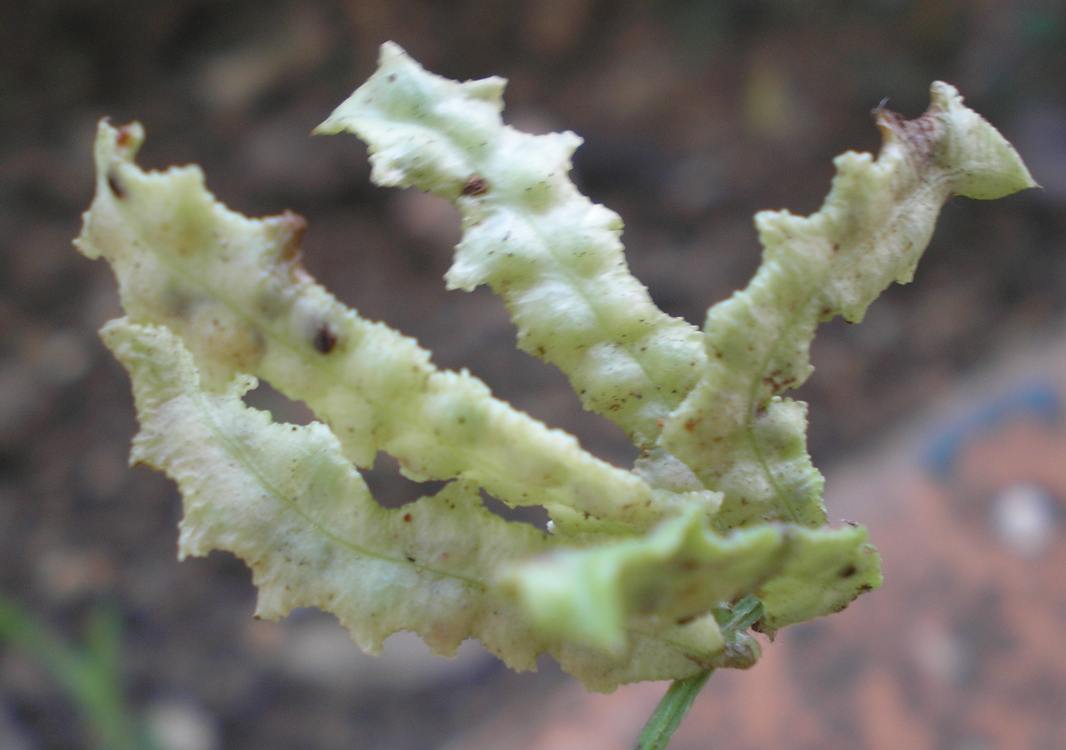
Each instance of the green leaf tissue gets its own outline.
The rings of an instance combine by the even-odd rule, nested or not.
[[[396,631],[413,631],[444,656],[472,637],[514,669],[530,669],[544,652],[593,691],[641,680],[681,680],[718,667],[749,667],[759,656],[753,636],[721,627],[731,606],[756,597],[761,607],[754,629],[765,633],[840,610],[881,582],[880,560],[861,525],[828,526],[821,480],[806,451],[806,405],[785,395],[810,377],[809,348],[818,324],[839,315],[855,323],[890,282],[909,282],[943,204],[952,194],[990,200],[1035,185],[1013,148],[946,83],[933,83],[928,111],[911,121],[880,107],[874,114],[884,142],[877,156],[849,151],[836,158],[831,191],[817,214],[762,211],[754,219],[763,248],[762,265],[746,289],[711,307],[701,329],[659,310],[624,260],[619,216],[582,195],[569,178],[571,156],[581,141],[573,132],[527,135],[501,122],[503,78],[456,82],[428,73],[395,44],[385,44],[375,73],[315,131],[353,134],[368,143],[375,184],[420,189],[457,205],[464,230],[445,283],[466,291],[485,283],[502,298],[516,326],[518,346],[562,370],[587,409],[619,424],[640,451],[632,468],[614,466],[587,453],[574,437],[509,406],[468,372],[441,371],[414,340],[343,305],[301,267],[302,218],[292,213],[252,220],[226,208],[209,193],[198,166],[144,172],[134,160],[145,134],[139,124],[99,126],[95,147],[96,193],[75,246],[89,258],[105,257],[115,273],[125,316],[104,325],[102,339],[129,372],[140,425],[130,459],[165,471],[184,495],[180,556],[227,550],[247,561],[258,589],[257,616],[278,619],[297,606],[333,612],[361,649],[374,653]],[[380,451],[393,455],[408,478],[446,481],[439,493],[387,510],[372,497],[362,474]],[[303,426],[279,423],[241,398],[260,380],[312,409],[318,420]],[[510,506],[543,506],[552,521],[544,529],[505,520],[483,507],[482,490]]]

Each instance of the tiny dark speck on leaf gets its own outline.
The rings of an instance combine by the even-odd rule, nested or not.
[[[323,354],[328,354],[333,350],[337,342],[337,335],[327,323],[323,323],[317,328],[312,342],[315,349]]]
[[[415,562],[415,558],[409,555],[405,556],[405,557],[408,562],[413,563]]]
[[[412,516],[410,513],[406,513],[403,517],[403,521],[409,524],[412,520]]]
[[[848,578],[852,576],[857,572],[857,568],[853,564],[849,564],[840,570],[838,574],[840,578]]]

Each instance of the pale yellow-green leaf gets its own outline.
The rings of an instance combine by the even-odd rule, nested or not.
[[[178,332],[195,357],[208,387],[218,387],[239,371],[257,375],[293,399],[305,401],[332,428],[350,459],[363,468],[372,465],[379,449],[396,456],[405,474],[417,480],[461,478],[475,482],[510,505],[538,505],[642,528],[686,501],[705,503],[708,514],[716,507],[716,496],[655,492],[639,477],[590,456],[571,435],[550,428],[494,398],[482,382],[466,372],[439,371],[415,341],[347,309],[305,272],[298,261],[304,221],[292,213],[252,220],[226,208],[207,191],[199,167],[174,167],[162,172],[144,172],[133,161],[144,136],[139,124],[116,129],[102,122],[96,142],[97,192],[76,244],[88,257],[106,257],[117,275],[124,311],[136,322],[163,324]]]
[[[426,189],[459,205],[465,229],[447,283],[466,290],[485,282],[503,297],[519,329],[519,346],[561,367],[587,406],[622,425],[642,452],[632,471],[614,467],[585,453],[573,438],[503,404],[469,373],[439,371],[414,341],[341,305],[303,270],[298,259],[304,221],[294,214],[249,220],[215,201],[196,166],[146,173],[133,162],[143,130],[101,124],[96,143],[97,191],[76,245],[89,257],[105,257],[115,270],[126,316],[104,328],[108,344],[131,373],[141,426],[132,457],[165,470],[181,487],[186,511],[181,530],[182,555],[227,548],[248,561],[260,591],[259,614],[275,618],[297,606],[317,606],[336,614],[363,648],[373,651],[395,630],[417,631],[437,652],[451,653],[463,638],[476,637],[513,668],[529,668],[543,651],[594,690],[637,680],[682,678],[715,666],[748,666],[759,652],[751,637],[734,633],[726,644],[712,614],[751,594],[761,599],[759,630],[768,631],[838,610],[880,582],[880,562],[862,527],[823,528],[822,481],[805,448],[806,405],[781,396],[810,376],[809,345],[819,322],[839,314],[855,322],[890,281],[909,281],[943,202],[953,194],[990,199],[1033,184],[1013,149],[946,84],[933,84],[930,111],[913,122],[879,109],[884,144],[878,158],[849,152],[836,159],[837,175],[822,210],[806,219],[781,210],[756,215],[764,262],[748,288],[710,309],[703,332],[658,311],[624,264],[618,216],[582,196],[569,180],[570,156],[580,141],[571,133],[531,136],[501,124],[501,78],[455,83],[426,72],[394,45],[384,45],[378,72],[319,128],[320,132],[353,131],[369,143],[375,182]],[[379,451],[389,452],[411,478],[450,480],[441,492],[394,511],[373,501],[356,467],[370,465]],[[309,406],[321,421],[301,427],[279,424],[241,402],[255,375]],[[502,520],[481,507],[481,488],[512,505],[542,505],[551,513],[554,534]]]
[[[759,626],[762,631],[770,633],[782,627],[840,611],[863,592],[879,587],[882,582],[880,558],[875,549],[867,543],[867,530],[859,526],[848,525],[837,529],[812,529],[792,527],[788,533],[788,553],[779,569],[755,592],[763,603],[763,614]]]
[[[385,638],[398,630],[416,631],[437,653],[452,654],[463,639],[474,637],[515,669],[533,669],[539,652],[552,653],[565,668],[593,689],[613,689],[619,682],[670,678],[696,671],[701,663],[709,664],[721,648],[721,639],[713,622],[687,628],[634,628],[622,649],[615,653],[560,638],[556,627],[535,631],[514,601],[495,589],[495,579],[503,564],[529,559],[549,549],[552,538],[528,525],[504,521],[483,508],[476,484],[454,481],[435,495],[395,509],[384,509],[373,500],[359,472],[347,461],[335,436],[320,422],[302,426],[274,423],[268,413],[247,407],[240,398],[256,381],[243,375],[210,391],[203,388],[191,356],[180,339],[166,327],[138,325],[123,318],[109,323],[101,334],[130,374],[141,428],[130,459],[160,469],[177,482],[185,500],[180,539],[180,556],[205,555],[216,548],[230,551],[247,561],[259,590],[257,615],[274,620],[297,607],[315,606],[335,614],[363,650],[378,652]]]
[[[866,541],[865,529],[847,526],[837,529],[809,529],[780,524],[766,524],[722,536],[708,529],[707,520],[694,512],[665,522],[645,537],[597,545],[587,549],[554,551],[537,561],[515,565],[506,575],[504,582],[515,590],[542,631],[554,630],[576,641],[609,646],[620,651],[627,646],[626,629],[636,622],[687,622],[726,602],[732,602],[753,591],[764,603],[762,626],[766,631],[841,610],[861,592],[880,585],[880,560]]]
[[[748,287],[710,309],[704,328],[708,365],[698,386],[669,418],[661,437],[661,446],[691,467],[707,487],[724,493],[723,506],[715,521],[720,529],[778,519],[812,527],[824,523],[821,474],[812,466],[805,446],[806,406],[778,395],[803,383],[812,371],[808,350],[818,323],[839,315],[852,322],[860,321],[867,307],[892,281],[908,282],[928,242],[940,207],[952,194],[983,198],[997,197],[1035,185],[1016,152],[993,127],[965,106],[955,88],[940,82],[932,84],[930,109],[911,122],[883,109],[875,113],[884,141],[878,158],[850,151],[836,158],[833,186],[820,211],[806,218],[784,211],[762,211],[754,218],[764,250],[763,262]]]
[[[665,418],[697,382],[706,360],[698,329],[663,313],[653,304],[644,286],[629,273],[619,237],[623,226],[617,214],[588,200],[569,180],[570,157],[582,140],[571,132],[530,135],[501,123],[503,79],[494,78],[458,83],[427,72],[393,43],[382,46],[378,71],[315,130],[320,133],[353,132],[369,144],[374,182],[389,186],[414,186],[454,202],[462,213],[464,234],[447,277],[448,287],[468,290],[485,283],[502,296],[518,329],[518,346],[562,368],[587,409],[600,413],[621,425],[639,446],[652,446]]]

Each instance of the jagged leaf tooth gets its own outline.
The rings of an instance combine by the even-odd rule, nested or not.
[[[570,132],[530,135],[504,125],[501,119],[503,79],[495,78],[458,83],[427,72],[393,43],[382,46],[378,71],[315,130],[319,133],[352,132],[368,143],[375,181],[382,185],[413,186],[455,202],[462,214],[464,234],[446,278],[450,287],[468,290],[485,283],[503,298],[517,327],[519,347],[558,366],[569,377],[584,406],[619,423],[642,447],[653,447],[663,419],[695,385],[706,358],[697,328],[659,311],[643,286],[628,272],[619,237],[623,224],[616,214],[581,195],[569,178],[571,155],[582,140]]]
[[[240,398],[256,381],[242,374],[220,389],[204,390],[191,356],[179,338],[163,326],[143,326],[119,318],[101,331],[106,343],[130,373],[140,423],[131,458],[162,470],[178,483],[185,503],[180,538],[180,555],[205,555],[213,549],[229,550],[248,562],[259,591],[257,614],[267,618],[279,618],[294,608],[312,606],[334,613],[363,649],[375,653],[388,635],[401,629],[417,632],[436,653],[451,654],[464,638],[475,637],[514,669],[533,669],[539,652],[552,653],[565,669],[593,689],[611,690],[621,682],[685,677],[713,658],[722,646],[714,630],[689,628],[666,633],[633,633],[627,648],[615,656],[563,640],[554,633],[538,634],[515,603],[496,589],[495,580],[501,565],[539,555],[549,547],[552,538],[528,525],[507,522],[483,508],[476,485],[458,480],[438,493],[397,509],[384,509],[372,499],[361,476],[344,457],[340,445],[327,426],[317,422],[302,426],[273,423],[268,413],[246,407]]]
[[[1014,150],[991,125],[963,105],[961,95],[947,83],[933,83],[930,108],[911,122],[883,108],[875,112],[884,143],[876,160],[869,154],[848,152],[835,159],[837,173],[821,210],[806,218],[784,211],[762,211],[754,219],[764,251],[762,264],[748,287],[710,309],[704,326],[708,365],[698,386],[668,419],[661,437],[662,447],[690,466],[708,488],[724,492],[723,506],[715,521],[720,529],[779,519],[814,527],[824,522],[821,476],[811,464],[805,446],[805,407],[778,395],[803,383],[811,373],[809,347],[818,324],[837,315],[858,323],[870,303],[893,281],[908,282],[931,236],[940,207],[953,194],[993,198],[1036,185]]]

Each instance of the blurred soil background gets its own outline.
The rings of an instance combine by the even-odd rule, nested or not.
[[[641,686],[636,709],[627,688],[583,711],[581,692],[547,660],[536,675],[513,675],[470,643],[455,662],[432,658],[414,638],[395,637],[380,660],[362,656],[331,617],[301,610],[279,625],[253,620],[254,594],[245,565],[225,554],[176,563],[179,497],[165,477],[125,464],[134,422],[127,378],[96,338],[98,326],[119,313],[110,270],[78,255],[70,245],[93,193],[91,146],[97,119],[140,120],[148,131],[141,164],[201,163],[211,189],[232,208],[256,216],[291,209],[308,218],[305,265],[345,302],[418,338],[444,367],[467,367],[518,407],[575,433],[596,453],[624,465],[634,457],[619,432],[580,409],[561,375],[513,348],[513,329],[498,301],[485,291],[447,293],[441,280],[459,231],[452,207],[416,192],[373,188],[363,146],[352,137],[310,138],[308,132],[373,71],[379,43],[394,39],[430,70],[455,78],[506,76],[507,121],[533,132],[571,128],[586,140],[575,156],[574,178],[589,195],[623,215],[630,266],[665,310],[701,324],[707,307],[744,285],[759,262],[751,215],[762,207],[814,212],[828,190],[834,154],[879,147],[869,112],[881,99],[910,118],[924,111],[930,81],[948,80],[1017,146],[1043,189],[986,204],[956,199],[947,204],[914,286],[891,288],[859,326],[825,325],[813,349],[816,374],[800,394],[811,403],[814,461],[855,496],[879,496],[915,466],[855,476],[856,454],[879,456],[884,437],[959,392],[959,384],[1028,350],[1061,348],[1066,290],[1066,6],[1058,2],[610,2],[606,0],[259,2],[44,0],[0,5],[0,592],[70,643],[80,643],[93,611],[112,611],[121,627],[120,675],[131,711],[148,722],[167,748],[344,748],[529,747],[498,717],[522,718],[548,732],[566,714],[584,717],[586,734],[543,734],[543,747],[620,747],[607,729],[644,719],[664,685]],[[806,664],[803,680],[751,682],[743,712],[695,722],[684,747],[878,747],[946,705],[911,747],[1066,747],[1059,724],[1033,736],[965,728],[977,709],[1011,720],[1007,697],[996,703],[998,673],[948,673],[938,692],[914,693],[888,650],[862,645],[915,639],[914,632],[874,631],[885,606],[874,593],[851,607],[853,631],[802,625],[778,638]],[[68,695],[36,659],[0,642],[0,748],[92,748],[91,736]],[[883,503],[862,520],[889,557],[944,543],[936,527],[978,507],[946,504],[924,516],[909,503],[898,508],[931,525],[917,534]],[[1063,564],[1063,534],[1021,550],[1027,563],[958,616],[982,623],[1027,573],[1053,587]],[[761,721],[758,709],[786,711],[791,696],[827,681],[848,694],[860,675],[876,675],[875,695],[904,696],[835,708],[830,700],[801,708],[815,728]],[[937,666],[956,653],[936,639],[938,596],[900,593],[891,610],[933,634],[919,657]],[[1026,689],[1055,708],[1066,704],[1060,629],[1045,632],[1051,672]],[[419,492],[383,460],[371,478],[379,496],[396,503]],[[306,420],[304,409],[263,388],[255,398],[282,419]],[[716,676],[709,694],[727,700],[754,673]],[[1045,493],[1046,524],[1063,521],[1064,496]],[[1062,581],[1041,600],[1066,619]],[[853,668],[862,659],[884,661],[871,673]],[[985,686],[992,704],[965,702]],[[1059,372],[1063,360],[1051,358],[1037,369]],[[948,500],[927,488],[907,496]],[[1014,455],[1033,454],[1022,438]],[[973,641],[977,652],[1002,642]],[[1044,457],[1061,465],[1061,448]]]

